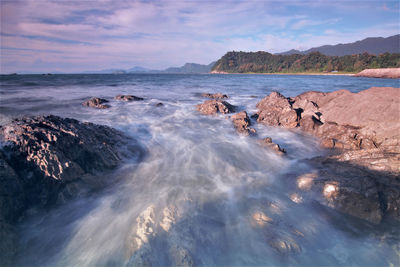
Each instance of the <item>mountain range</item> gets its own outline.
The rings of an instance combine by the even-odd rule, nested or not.
[[[380,37],[372,37],[351,43],[332,45],[326,45],[318,47],[314,47],[304,51],[294,50],[294,49],[284,52],[280,53],[276,53],[276,55],[308,54],[314,52],[319,52],[325,55],[330,56],[339,56],[359,54],[366,52],[370,54],[377,55],[387,52],[392,53],[400,53],[400,34],[392,36],[386,38]]]

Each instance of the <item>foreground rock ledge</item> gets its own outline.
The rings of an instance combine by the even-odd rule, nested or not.
[[[54,116],[38,116],[14,120],[10,124],[0,127],[0,135],[3,146],[0,150],[0,252],[1,265],[8,265],[12,257],[15,240],[12,230],[12,226],[28,208],[35,206],[42,207],[48,207],[88,191],[99,188],[112,181],[103,180],[110,177],[99,178],[98,173],[117,167],[123,157],[128,156],[137,157],[141,156],[142,152],[135,140],[127,137],[120,132],[107,126],[96,125],[91,123],[82,123],[76,120]],[[122,146],[126,150],[121,150]]]
[[[320,138],[322,146],[334,149],[336,154],[309,162],[318,170],[315,179],[308,181],[316,186],[311,187],[323,196],[322,202],[345,213],[377,224],[386,216],[390,216],[400,220],[400,148],[399,144],[400,136],[400,88],[393,88],[389,87],[381,88],[374,87],[357,93],[352,93],[346,90],[341,90],[329,93],[315,92],[307,92],[295,97],[286,97],[275,91],[257,103],[258,113],[258,122],[269,125],[287,128],[297,128],[307,133]]]

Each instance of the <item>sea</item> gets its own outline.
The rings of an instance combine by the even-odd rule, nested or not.
[[[134,74],[55,74],[51,75],[0,75],[0,124],[4,125],[12,119],[28,115],[56,115],[113,127],[136,139],[144,149],[146,155],[140,159],[126,159],[117,169],[107,173],[106,179],[113,182],[104,189],[75,199],[46,211],[32,210],[16,225],[19,238],[16,266],[279,266],[400,266],[400,232],[398,227],[390,225],[373,225],[340,213],[316,201],[311,192],[304,192],[296,187],[296,175],[315,171],[306,160],[328,152],[318,147],[317,140],[298,131],[265,126],[254,123],[258,137],[238,136],[233,127],[228,115],[205,116],[196,111],[196,105],[206,100],[200,93],[223,93],[229,95],[228,102],[251,114],[256,113],[256,104],[274,90],[288,97],[312,90],[326,92],[345,89],[355,93],[373,87],[400,87],[399,80],[355,77],[336,75],[300,75]],[[259,138],[270,137],[288,152],[285,156],[280,156],[260,145]],[[101,110],[82,106],[82,102],[92,97],[109,99],[111,108]],[[128,94],[143,97],[143,101],[126,102],[113,100],[118,94]]]

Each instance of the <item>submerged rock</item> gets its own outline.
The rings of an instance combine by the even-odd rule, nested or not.
[[[277,144],[272,141],[272,138],[268,137],[265,138],[261,140],[261,142],[262,145],[274,151],[279,155],[281,155],[286,154],[286,150],[282,148]]]
[[[140,101],[144,100],[144,98],[135,96],[133,95],[118,95],[114,98],[117,100],[124,101]]]
[[[226,99],[229,97],[226,94],[218,93],[213,94],[209,93],[202,93],[201,96],[204,97],[215,99]]]
[[[213,115],[219,113],[228,114],[226,113],[231,113],[235,111],[235,106],[232,105],[225,101],[219,100],[208,100],[203,103],[196,106],[197,110],[203,114],[208,115]]]
[[[236,130],[241,134],[247,135],[251,134],[255,134],[255,129],[251,128],[250,129],[251,122],[246,111],[242,111],[233,115],[232,115],[231,119]]]
[[[92,98],[82,103],[83,106],[91,107],[101,109],[105,109],[110,108],[110,106],[103,103],[108,103],[109,101],[105,99],[94,97],[96,98]]]

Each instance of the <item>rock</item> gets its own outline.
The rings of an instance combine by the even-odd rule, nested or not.
[[[36,206],[42,208],[51,206],[62,200],[69,199],[86,190],[95,189],[106,182],[96,179],[95,175],[100,171],[111,169],[117,166],[121,160],[123,154],[119,152],[120,148],[136,141],[126,137],[122,133],[111,128],[90,123],[82,123],[73,119],[65,119],[55,116],[39,116],[13,120],[11,123],[0,127],[0,135],[3,145],[0,150],[0,257],[2,266],[7,265],[12,259],[15,249],[16,239],[12,226],[28,208]],[[129,148],[135,153],[140,152],[133,145]]]
[[[272,142],[272,138],[268,137],[265,138],[261,140],[261,144],[270,149],[274,151],[279,155],[281,155],[286,154],[286,150],[282,148],[277,144]]]
[[[375,87],[356,93],[352,93],[346,90],[341,90],[329,93],[315,92],[307,92],[293,98],[286,98],[278,93],[272,93],[257,104],[258,121],[273,126],[282,126],[288,128],[298,127],[305,132],[320,138],[322,146],[335,149],[339,153],[325,157],[310,160],[317,166],[318,176],[307,179],[297,180],[299,189],[316,191],[321,198],[321,202],[342,212],[374,223],[380,223],[383,218],[388,216],[400,220],[400,150],[399,146],[400,132],[399,110],[400,104],[400,89],[388,87],[380,88]],[[295,121],[294,113],[298,114]],[[268,139],[266,143],[273,142]]]
[[[219,100],[208,100],[203,103],[204,104],[199,104],[196,106],[197,110],[203,114],[208,115],[213,115],[219,113],[228,114],[226,113],[231,113],[235,111],[235,106],[232,105],[225,101]]]
[[[77,184],[83,187],[97,188],[106,182],[94,178],[97,173],[114,168],[121,162],[122,157],[128,153],[139,155],[143,152],[136,146],[135,140],[128,138],[118,131],[108,127],[89,123],[82,123],[74,119],[62,118],[50,115],[46,116],[29,117],[14,121],[0,128],[0,134],[2,141],[6,142],[1,150],[7,165],[3,165],[2,169],[7,171],[5,178],[1,178],[1,187],[8,188],[9,192],[13,190],[18,193],[15,197],[24,199],[25,207],[39,204],[45,206],[53,204],[59,200],[72,198],[70,189]],[[128,148],[125,153],[121,150],[122,146]],[[12,185],[8,180],[18,180]]]
[[[145,99],[143,98],[132,95],[118,95],[114,98],[117,100],[124,101],[141,101]]]
[[[384,216],[394,218],[400,221],[400,180],[398,175],[384,172],[373,171],[363,166],[352,164],[348,161],[339,161],[336,155],[327,158],[319,157],[312,159],[313,166],[317,168],[318,172],[309,183],[311,186],[307,188],[315,192],[321,192],[322,199],[322,203],[334,208],[342,212],[376,224],[380,223]]]
[[[209,93],[202,93],[201,96],[204,97],[215,99],[225,99],[229,97],[226,94],[218,93],[213,94]]]
[[[163,107],[164,105],[164,104],[160,102],[155,105],[157,107]]]
[[[242,111],[233,115],[232,115],[231,119],[233,123],[235,128],[240,134],[249,135],[249,134],[253,134],[256,132],[255,129],[249,127],[251,124],[251,122],[246,111]]]
[[[110,106],[103,103],[108,103],[109,101],[105,99],[94,97],[96,98],[92,98],[82,103],[83,106],[91,107],[101,109],[105,109],[110,108]]]
[[[289,99],[285,98],[284,96],[277,92],[272,92],[270,95],[264,98],[257,104],[257,108],[259,109],[257,121],[268,125],[276,126],[280,126],[288,128],[295,128],[298,124],[298,116],[295,110],[291,106]]]
[[[359,77],[363,77],[382,78],[394,78],[399,79],[400,77],[400,68],[383,68],[381,69],[366,69],[354,75],[354,76]]]

